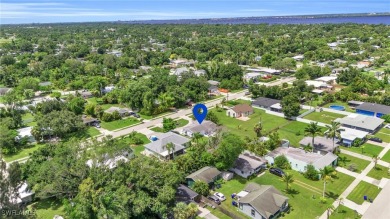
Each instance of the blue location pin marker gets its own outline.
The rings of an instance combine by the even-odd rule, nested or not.
[[[193,114],[196,119],[197,120],[200,125],[206,117],[207,115],[207,111],[208,113],[207,107],[203,104],[198,104],[194,106],[193,110]],[[200,112],[201,111],[203,112]]]

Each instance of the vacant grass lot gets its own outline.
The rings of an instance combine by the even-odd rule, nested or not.
[[[338,205],[340,206],[334,211],[333,212],[330,216],[331,219],[357,219],[361,218],[355,211],[349,208],[342,205]]]
[[[146,135],[137,132],[136,135],[138,138],[142,140],[142,143],[138,145],[133,144],[131,139],[127,137],[125,137],[121,140],[123,141],[127,144],[129,144],[134,151],[135,155],[140,156],[142,151],[144,150],[144,145],[150,143],[150,141],[147,137]]]
[[[363,170],[367,167],[370,162],[371,161],[364,160],[351,156],[341,153],[339,155],[339,159],[338,164],[340,167],[344,167],[344,168],[348,169],[348,168],[351,164],[355,164],[356,166],[356,172],[360,173]]]
[[[226,116],[226,110],[221,109],[218,111],[215,109],[210,110],[215,113],[219,120],[222,125],[227,128],[230,132],[240,136],[247,136],[251,138],[255,138],[256,136],[255,132],[254,132],[253,128],[255,124],[261,121],[263,125],[263,132],[267,132],[272,130],[280,126],[287,124],[289,121],[283,118],[265,113],[265,111],[260,109],[254,109],[254,114],[250,115],[248,121],[244,121],[234,118]]]
[[[312,112],[303,118],[311,120],[324,123],[331,124],[332,121],[338,118],[342,118],[346,116],[345,115],[329,112],[324,111],[320,112]]]
[[[382,160],[390,163],[390,151],[389,151],[380,159]]]
[[[342,193],[353,180],[354,178],[344,174],[338,173],[338,179],[335,179],[333,183],[327,183],[327,195],[330,199],[327,204],[320,203],[320,198],[322,195],[323,181],[312,181],[305,178],[299,173],[293,170],[289,170],[285,171],[293,174],[295,181],[291,186],[294,191],[290,194],[286,194],[285,189],[286,188],[285,183],[281,181],[281,178],[269,173],[268,171],[260,177],[256,177],[249,181],[243,178],[236,176],[231,180],[224,183],[218,191],[224,194],[227,199],[221,204],[235,212],[236,212],[237,208],[231,205],[231,193],[237,193],[243,190],[248,182],[255,182],[261,185],[272,185],[289,198],[289,204],[292,208],[290,213],[286,214],[284,218],[314,218],[321,215],[325,211],[327,206],[335,200],[332,199],[337,199],[338,195]]]
[[[122,128],[136,124],[140,122],[138,119],[134,118],[125,118],[127,119],[115,120],[117,121],[106,122],[102,121],[101,123],[101,127],[105,129],[110,130],[110,131]]]
[[[347,198],[348,199],[358,204],[362,204],[364,201],[364,199],[363,199],[365,195],[370,199],[374,200],[381,190],[382,189],[378,189],[378,187],[369,183],[362,181],[358,184],[358,185],[351,193]]]
[[[388,167],[380,166],[382,165],[377,165],[375,169],[375,167],[366,175],[376,179],[381,180],[383,178],[390,178],[389,172],[389,168]]]
[[[379,146],[367,143],[366,143],[359,147],[342,147],[342,149],[357,153],[371,157],[374,155],[379,155],[379,154],[384,148]],[[364,146],[363,148],[361,147]]]
[[[27,114],[23,114],[22,118],[23,122],[23,125],[26,126],[32,126],[36,125],[36,122],[34,122],[34,116],[30,113],[25,113]]]
[[[380,138],[385,142],[386,142],[390,143],[390,129],[384,128],[380,129],[375,135],[375,137],[379,137]]]
[[[33,152],[44,146],[44,144],[32,144],[31,146],[24,148],[15,154],[7,155],[3,155],[3,159],[7,162],[9,162],[20,159],[26,157],[30,156]]]
[[[47,218],[52,218],[56,215],[65,216],[63,204],[59,201],[53,198],[52,199],[48,199],[35,202],[29,205],[28,208],[30,210],[35,210],[38,218],[46,219]]]
[[[285,139],[289,140],[291,145],[297,147],[299,147],[299,141],[303,139],[305,137],[305,133],[304,129],[308,126],[308,124],[300,122],[294,121],[290,122],[286,125],[277,130],[281,139]],[[326,129],[325,128],[321,128],[323,133]]]

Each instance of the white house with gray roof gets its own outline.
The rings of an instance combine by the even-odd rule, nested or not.
[[[325,156],[320,153],[306,152],[306,151],[298,148],[286,147],[279,147],[267,154],[265,158],[271,165],[274,164],[276,157],[283,155],[287,158],[290,163],[292,169],[301,172],[305,172],[308,165],[313,165],[317,171],[318,170],[322,169],[326,166],[333,166],[337,164],[337,156],[332,153],[327,153]]]
[[[194,137],[192,136],[196,133],[198,133],[204,136],[211,136],[218,130],[218,126],[214,123],[210,121],[206,120],[199,124],[198,122],[194,122],[191,124],[183,128],[182,133],[190,137]]]
[[[152,142],[146,145],[145,146],[145,154],[157,157],[162,160],[168,160],[173,158],[173,157],[184,153],[185,145],[187,143],[191,140],[180,135],[176,134],[172,132],[168,132],[161,135],[158,140]],[[172,149],[170,149],[166,146],[170,143],[174,144]]]
[[[234,164],[232,168],[228,169],[231,171],[245,178],[247,178],[250,176],[259,172],[263,169],[265,169],[267,164],[267,160],[254,154],[249,151],[245,150],[244,152],[240,154],[238,158],[236,159]]]
[[[351,114],[343,118],[339,118],[334,121],[338,122],[344,127],[353,129],[363,131],[370,133],[374,133],[381,128],[384,121],[385,120],[375,117],[357,114]]]
[[[240,192],[243,196],[240,197],[239,202],[239,207],[240,211],[252,218],[259,219],[270,219],[277,218],[280,213],[284,211],[288,208],[288,197],[285,196],[271,185],[260,185],[256,183],[249,183],[245,188],[243,192]]]

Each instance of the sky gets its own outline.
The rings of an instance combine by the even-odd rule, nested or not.
[[[354,13],[390,12],[390,0],[235,0],[163,0],[57,0],[52,1],[46,0],[0,0],[0,24],[37,23],[74,22],[99,21],[136,20],[158,20],[175,19],[208,18],[222,18],[241,17],[264,16],[299,15]]]

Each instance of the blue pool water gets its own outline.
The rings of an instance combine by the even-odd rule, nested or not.
[[[345,111],[345,107],[343,106],[336,105],[332,105],[330,106],[328,107],[335,110],[344,111]]]

